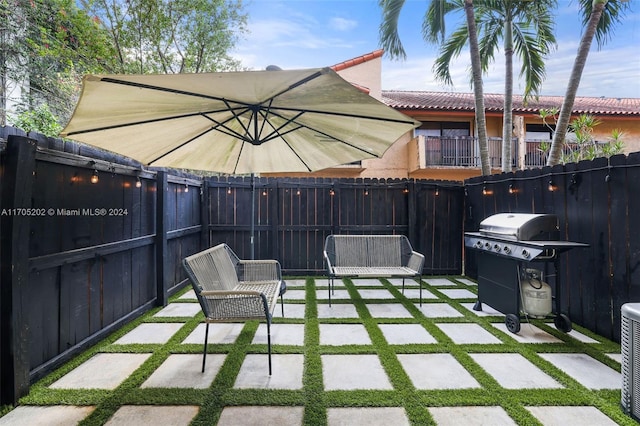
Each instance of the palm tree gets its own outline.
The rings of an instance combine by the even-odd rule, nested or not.
[[[485,73],[493,61],[495,53],[500,47],[501,40],[505,58],[505,76],[502,155],[502,170],[509,173],[512,169],[511,158],[511,148],[513,120],[512,115],[513,83],[513,55],[517,55],[522,63],[520,75],[524,77],[525,86],[523,95],[525,99],[539,91],[545,75],[544,59],[555,45],[555,37],[553,33],[553,20],[551,12],[556,6],[556,0],[538,0],[534,2],[518,0],[484,0],[476,3],[476,19],[479,31],[480,56],[482,60],[482,69]],[[451,82],[449,70],[451,60],[456,57],[469,38],[464,27],[455,31],[442,47],[434,68],[438,79],[447,82]]]
[[[544,60],[556,43],[555,36],[553,32],[553,18],[551,12],[557,5],[556,0],[540,0],[533,2],[524,2],[520,0],[494,0],[485,2],[484,7],[478,13],[482,30],[480,42],[483,61],[483,71],[487,70],[493,58],[494,53],[498,48],[499,39],[502,38],[505,58],[505,77],[503,127],[502,162],[502,171],[508,172],[512,171],[511,156],[511,148],[513,120],[512,115],[513,83],[513,57],[514,53],[520,58],[521,64],[520,76],[524,76],[525,87],[523,94],[525,102],[530,95],[538,93],[545,76],[545,65]]]
[[[557,165],[560,161],[575,99],[582,75],[594,36],[595,36],[599,47],[603,45],[611,32],[614,25],[619,22],[629,8],[625,0],[580,0],[581,8],[583,15],[583,23],[585,31],[580,42],[563,102],[560,111],[547,163],[550,166]]]
[[[431,0],[423,25],[423,34],[426,41],[438,44],[443,43],[445,32],[445,15],[454,10],[464,10],[467,24],[464,29],[469,41],[475,102],[476,122],[480,151],[481,168],[483,176],[492,173],[489,159],[482,77],[482,68],[475,19],[473,0]],[[383,12],[383,18],[380,28],[380,38],[382,46],[391,58],[407,58],[398,33],[398,21],[404,0],[379,0],[379,4]]]

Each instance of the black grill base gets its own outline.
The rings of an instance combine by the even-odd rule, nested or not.
[[[519,315],[520,311],[520,295],[518,275],[518,261],[490,254],[478,252],[478,303],[474,309],[481,310],[481,303],[485,303],[503,314],[514,314]]]

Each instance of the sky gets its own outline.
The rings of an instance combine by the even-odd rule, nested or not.
[[[248,30],[232,54],[241,61],[243,66],[253,70],[263,70],[269,65],[276,65],[283,69],[294,69],[330,66],[379,49],[379,27],[381,20],[381,11],[376,0],[249,0],[245,4],[245,10],[248,14]],[[429,0],[406,0],[400,16],[400,37],[408,57],[404,60],[392,59],[384,55],[382,66],[382,90],[458,92],[472,92],[468,74],[469,55],[466,49],[452,65],[453,86],[445,86],[432,77],[432,67],[438,52],[437,47],[428,44],[422,39],[421,26]],[[640,98],[640,0],[629,0],[631,8],[606,44],[599,50],[594,39],[578,90],[578,96],[624,98]],[[547,96],[564,96],[582,32],[582,25],[577,0],[559,0],[556,15],[556,32],[557,46],[546,61],[546,76],[540,94]],[[491,70],[484,77],[484,93],[504,93],[504,63],[502,52],[498,52]],[[514,81],[514,94],[522,93],[523,87],[522,81]],[[447,24],[448,28],[454,28],[465,21],[461,14],[460,19]],[[514,74],[519,74],[520,64],[514,62]]]

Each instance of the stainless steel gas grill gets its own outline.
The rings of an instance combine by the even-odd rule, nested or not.
[[[560,254],[572,248],[587,247],[587,244],[559,240],[558,218],[551,214],[500,213],[488,217],[481,222],[479,231],[465,233],[465,247],[477,250],[478,280],[478,300],[473,309],[480,311],[483,302],[506,315],[505,323],[509,331],[516,333],[520,330],[520,314],[535,318],[543,318],[553,313],[553,300],[555,300],[555,325],[560,331],[569,332],[572,328],[571,321],[567,315],[561,313],[560,278],[557,274]],[[550,285],[543,280],[553,278],[554,296]],[[549,264],[553,264],[553,271],[549,274]]]

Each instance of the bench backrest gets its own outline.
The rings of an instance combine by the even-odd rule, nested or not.
[[[405,266],[411,254],[412,249],[406,236],[400,235],[329,235],[325,243],[325,250],[334,266],[369,267],[382,267]]]
[[[238,279],[236,267],[238,259],[234,252],[225,244],[221,244],[190,256],[183,260],[183,264],[192,282],[197,293],[201,291],[222,290],[231,290],[238,285]]]

